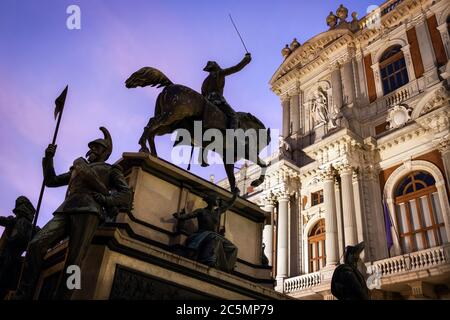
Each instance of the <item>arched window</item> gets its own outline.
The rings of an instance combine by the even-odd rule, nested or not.
[[[400,243],[403,253],[408,253],[440,245],[447,242],[447,237],[444,224],[442,210],[440,206],[438,193],[435,184],[435,179],[428,173],[421,171],[414,171],[403,178],[398,184],[395,190],[395,209]]]
[[[395,45],[386,50],[381,57],[379,61],[380,71],[382,81],[383,89],[385,95],[408,83],[409,81],[407,72],[406,65],[401,46]]]
[[[308,238],[309,258],[309,272],[314,272],[319,270],[324,267],[326,263],[325,240],[325,224],[324,219],[321,219],[312,229],[309,234]]]

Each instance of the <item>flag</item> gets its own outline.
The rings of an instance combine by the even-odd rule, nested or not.
[[[60,95],[55,101],[55,108],[54,112],[55,120],[60,112],[61,113],[64,107],[65,102],[67,94],[68,89],[68,85],[67,85]]]
[[[388,251],[390,251],[390,249],[393,245],[392,229],[392,225],[389,211],[387,203],[385,198],[383,196],[383,204],[384,218],[386,234],[386,239],[387,243]]]

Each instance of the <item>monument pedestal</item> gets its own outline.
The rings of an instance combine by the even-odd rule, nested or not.
[[[71,299],[284,299],[289,298],[273,290],[274,280],[270,276],[271,266],[262,265],[262,234],[265,216],[265,212],[256,205],[239,197],[230,209],[222,215],[221,224],[225,231],[224,236],[238,248],[237,262],[233,271],[229,273],[216,269],[187,258],[184,244],[187,236],[197,229],[195,219],[180,224],[172,215],[184,209],[188,212],[207,206],[203,199],[207,195],[213,193],[225,201],[232,199],[232,193],[161,159],[142,153],[124,153],[118,164],[122,166],[126,179],[133,191],[133,206],[129,212],[120,212],[115,222],[105,224],[98,229],[81,268],[81,290],[75,290]],[[58,280],[62,268],[61,257],[64,258],[64,244],[49,251],[45,269],[41,273],[41,279],[35,294],[35,298],[45,298]]]

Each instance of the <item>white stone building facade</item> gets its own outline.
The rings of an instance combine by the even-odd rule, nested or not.
[[[379,9],[358,20],[354,14],[347,22],[348,11],[343,5],[325,19],[329,29],[301,44],[295,40],[282,51],[284,60],[270,81],[272,91],[280,97],[283,117],[280,153],[272,155],[264,184],[255,189],[248,187],[253,177],[259,175],[259,167],[247,166],[237,173],[238,186],[248,199],[261,205],[268,213],[263,235],[266,256],[272,266],[277,290],[297,298],[310,299],[333,299],[330,290],[331,276],[336,265],[341,262],[345,247],[364,241],[363,260],[375,289],[371,290],[373,299],[450,298],[450,136],[449,67],[450,45],[449,37],[450,5],[447,0],[390,0],[381,5]],[[219,185],[227,187],[223,180]],[[393,244],[388,240],[390,232]]]

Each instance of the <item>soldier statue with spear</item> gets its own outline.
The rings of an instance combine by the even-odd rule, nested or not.
[[[48,249],[65,238],[69,236],[68,252],[63,273],[63,277],[53,297],[60,299],[69,299],[71,293],[67,288],[65,278],[67,267],[71,265],[80,266],[85,255],[99,223],[107,216],[116,214],[119,208],[128,208],[131,197],[131,192],[120,167],[106,163],[112,151],[113,146],[111,136],[107,129],[103,127],[99,128],[104,134],[104,139],[96,139],[88,144],[89,150],[86,155],[86,159],[81,157],[75,160],[69,172],[57,175],[54,169],[53,160],[56,150],[56,139],[67,90],[67,86],[63,93],[56,101],[55,116],[59,115],[58,122],[53,141],[47,148],[43,160],[43,166],[44,180],[38,205],[39,209],[42,198],[44,186],[53,187],[68,186],[66,197],[64,201],[56,210],[53,217],[32,239],[28,247],[21,278],[16,294],[14,299],[31,299],[40,273],[44,257]],[[35,224],[37,220],[37,212],[35,218]]]

